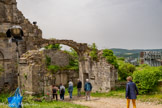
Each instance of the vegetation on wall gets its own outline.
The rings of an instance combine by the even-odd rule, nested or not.
[[[54,74],[55,73],[60,70],[72,70],[79,71],[79,63],[78,59],[79,59],[77,52],[73,49],[71,47],[70,51],[65,50],[64,52],[69,54],[70,56],[69,65],[65,66],[66,67],[61,67],[57,65],[51,65],[51,58],[50,57],[46,55],[46,64],[47,70]]]
[[[115,68],[118,68],[118,64],[116,56],[114,56],[113,51],[108,49],[104,49],[103,52],[103,57],[105,57],[108,63],[109,63],[115,66]]]
[[[70,51],[65,50],[64,52],[69,54],[71,57],[69,63],[69,65],[64,68],[66,68],[72,70],[80,71],[79,70],[79,57],[77,53],[74,49],[71,48]]]
[[[46,55],[46,61],[45,59],[46,66],[49,66],[51,63],[51,58],[50,57]]]
[[[48,71],[49,71],[53,74],[59,71],[60,69],[60,67],[56,65],[50,65],[47,67]]]
[[[51,44],[47,46],[45,46],[45,49],[54,49],[61,50],[62,46],[59,44]]]
[[[96,44],[94,43],[89,47],[93,50],[90,52],[90,55],[93,60],[97,61],[98,59],[97,50],[98,52]]]

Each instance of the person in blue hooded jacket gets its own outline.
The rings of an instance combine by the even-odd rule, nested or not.
[[[127,81],[126,90],[126,94],[127,104],[127,108],[129,108],[130,104],[130,100],[132,100],[133,106],[133,108],[136,108],[136,99],[138,94],[138,90],[136,84],[132,82],[132,78],[130,75],[128,78],[127,76]]]
[[[89,79],[86,79],[86,82],[84,88],[86,96],[86,100],[90,100],[90,94],[92,90],[92,86],[90,82],[89,83]]]

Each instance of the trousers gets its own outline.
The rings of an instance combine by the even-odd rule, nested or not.
[[[129,108],[130,104],[130,100],[132,100],[133,106],[133,108],[136,108],[136,99],[127,99],[127,108]]]

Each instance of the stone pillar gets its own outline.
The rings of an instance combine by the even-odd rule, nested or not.
[[[83,73],[84,73],[83,70],[84,72],[83,67],[83,61],[79,61],[79,79],[81,80],[82,84],[82,91],[84,91],[84,82]]]

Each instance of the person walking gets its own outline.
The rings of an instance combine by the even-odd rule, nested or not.
[[[82,96],[81,95],[82,81],[81,83],[80,79],[78,79],[77,87],[78,97]]]
[[[138,94],[138,90],[136,84],[132,82],[132,78],[130,75],[128,78],[127,76],[127,81],[126,90],[126,94],[127,104],[127,108],[129,108],[130,104],[130,100],[132,100],[133,106],[133,108],[136,108],[136,99]]]
[[[92,86],[90,82],[89,83],[89,79],[86,79],[86,82],[84,88],[86,96],[86,101],[90,100],[90,94],[92,90]]]
[[[58,96],[57,91],[58,91],[58,87],[57,87],[54,85],[53,84],[52,90],[53,96],[53,100],[56,96],[56,100],[58,100]]]
[[[60,100],[64,100],[65,90],[65,88],[63,84],[61,82],[60,87]]]
[[[69,82],[69,86],[68,91],[70,99],[72,99],[73,87],[73,83],[71,79]]]

